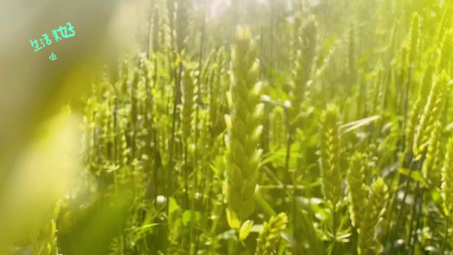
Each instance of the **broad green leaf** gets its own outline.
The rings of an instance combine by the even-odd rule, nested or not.
[[[199,222],[199,221],[201,217],[200,213],[196,211],[190,210],[185,210],[182,217],[182,222],[184,226],[189,226],[187,225],[193,224]]]
[[[230,228],[235,229],[239,229],[241,227],[241,223],[236,214],[237,213],[235,213],[227,208],[226,210],[227,220],[230,227]]]
[[[421,183],[422,184],[426,186],[427,184],[426,180],[425,180],[420,171],[417,171],[413,170],[411,174],[410,178]],[[409,169],[402,168],[398,168],[398,172],[406,176],[408,176],[410,171]]]
[[[243,223],[239,232],[239,241],[241,242],[245,240],[248,236],[249,235],[252,228],[254,222],[250,220],[248,220]]]
[[[174,222],[178,216],[177,214],[179,213],[181,209],[174,198],[172,197],[170,197],[169,205],[168,208],[168,212],[169,220],[172,222]]]

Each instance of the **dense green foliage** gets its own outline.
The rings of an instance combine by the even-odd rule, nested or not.
[[[93,92],[80,103],[71,105],[73,112],[83,111],[83,172],[73,194],[61,200],[40,232],[32,235],[32,254],[72,255],[91,254],[289,254],[297,255],[453,254],[452,212],[453,208],[453,143],[452,132],[453,112],[451,84],[453,69],[451,58],[453,39],[452,3],[448,0],[332,0],[312,1],[292,0],[289,9],[284,0],[269,1],[264,4],[237,0],[224,12],[207,21],[208,0],[199,9],[186,0],[154,0],[143,54],[126,53],[116,67],[104,70],[93,84]]]

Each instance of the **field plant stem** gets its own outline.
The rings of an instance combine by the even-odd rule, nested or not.
[[[291,149],[292,141],[292,130],[291,126],[289,132],[288,130],[287,141],[286,155],[285,162],[285,180],[283,184],[285,186],[283,187],[282,202],[283,208],[287,208],[286,202],[285,197],[286,199],[287,190],[287,186],[290,180],[289,168],[290,160]]]
[[[180,89],[179,82],[181,81],[182,73],[182,63],[180,63],[179,66],[178,75],[174,88],[174,98],[173,109],[172,128],[170,145],[169,166],[169,167],[167,171],[167,180],[168,190],[167,194],[171,194],[171,193],[173,189],[173,182],[171,176],[171,172],[173,172],[173,163],[174,149],[176,126],[177,113],[178,97],[180,93],[179,90]]]
[[[403,197],[402,202],[401,201],[402,206],[401,210],[399,210],[398,216],[397,218],[397,222],[400,222],[401,217],[403,214],[403,209],[406,201],[410,186],[412,171],[413,173],[413,165],[415,161],[416,160],[412,159],[410,164],[409,167],[409,171],[405,185],[405,188]]]
[[[409,234],[407,238],[407,245],[408,243],[410,249],[409,254],[409,255],[413,254],[413,248],[412,244],[416,242],[417,234],[417,230],[419,218],[418,215],[416,217],[417,211],[417,207],[418,203],[421,198],[419,196],[420,191],[419,182],[417,182],[414,194],[415,194],[414,202],[412,208],[411,217],[411,221],[409,229]]]
[[[271,82],[272,80],[272,73],[274,69],[273,64],[274,63],[273,58],[273,51],[274,43],[273,38],[274,40],[274,34],[273,34],[275,30],[274,31],[275,17],[275,9],[273,5],[274,0],[269,0],[269,5],[271,14],[270,16],[269,23],[270,21],[269,28],[269,45],[269,61],[270,65],[268,71],[268,77]]]
[[[159,177],[158,173],[159,167],[159,163],[158,158],[160,157],[159,153],[158,140],[158,135],[156,126],[155,125],[153,134],[154,154],[155,158],[154,159],[154,182],[158,184],[158,177]],[[157,81],[157,73],[159,69],[157,58],[155,58],[154,61],[154,66],[155,68],[153,76],[153,87],[155,88],[158,86]],[[154,187],[154,196],[155,202],[157,205],[158,191],[158,185],[153,185]],[[153,103],[151,103],[151,108],[153,107]]]
[[[423,188],[420,192],[419,197],[418,207],[417,216],[416,227],[415,231],[419,230],[417,229],[422,229],[422,231],[424,227],[423,226],[424,221],[423,220],[423,207],[424,193]],[[417,232],[415,232],[414,235],[414,241],[413,245],[417,244],[415,243],[422,241],[418,239]]]
[[[388,202],[388,209],[387,207],[388,213],[388,218],[386,230],[387,234],[385,239],[383,240],[387,241],[390,240],[392,232],[391,225],[392,220],[394,213],[393,213],[397,203],[396,202],[397,199],[396,198],[398,191],[397,189],[392,195],[394,199],[393,198],[389,204]],[[399,182],[399,178],[396,178],[395,175],[392,179],[392,187],[396,185],[394,184]]]
[[[409,189],[410,182],[413,169],[413,165],[415,161],[412,157],[411,162],[409,168],[409,172],[407,178],[405,186],[405,189],[402,201],[400,210],[398,210],[397,219],[393,230],[391,235],[390,236],[390,241],[393,240],[396,235],[398,231],[399,223],[401,222],[401,218],[403,214],[405,203]],[[398,198],[398,189],[397,191],[396,189],[394,203],[395,201],[395,208],[393,209],[397,209],[396,202]],[[391,251],[393,251],[394,247],[393,243],[392,245],[391,243]]]
[[[402,210],[398,210],[398,186],[400,182],[401,178],[401,174],[399,173],[392,178],[392,186],[396,186],[397,188],[392,195],[393,195],[393,199],[389,200],[391,201],[388,205],[389,210],[388,214],[387,233],[387,237],[383,240],[385,240],[384,243],[393,240],[398,228],[397,223],[398,225],[398,220],[395,224],[395,226],[391,227],[391,222],[392,224],[393,216],[395,215],[394,211],[399,212]],[[405,150],[404,146],[404,142],[405,136],[403,136],[403,143],[402,141],[403,147],[399,146],[398,150],[395,153],[395,157],[397,157],[398,153]],[[413,159],[414,158],[412,158],[409,169],[412,169]],[[393,243],[391,243],[391,251],[393,248]],[[390,83],[390,79],[389,77],[389,81]],[[397,217],[399,218],[398,214]],[[396,101],[395,104],[397,104]],[[405,195],[406,197],[406,192]]]
[[[407,123],[409,103],[409,99],[411,87],[412,68],[413,67],[409,67],[408,74],[407,86],[404,101],[405,99],[404,106],[404,121],[403,123],[405,124],[404,129]],[[403,144],[405,144],[404,142],[403,140]],[[410,62],[409,64],[411,64]],[[405,147],[404,149],[406,149]]]
[[[232,239],[230,239],[228,243],[228,255],[232,255],[236,254],[236,242]]]
[[[287,190],[287,186],[289,182],[290,177],[289,174],[289,170],[290,156],[292,141],[292,130],[293,128],[291,124],[291,121],[288,107],[285,106],[286,123],[285,123],[288,128],[287,135],[286,157],[285,160],[285,180],[283,183],[282,204],[283,208],[287,209],[286,205],[286,201],[285,201]]]
[[[446,223],[444,237],[442,244],[441,253],[443,255],[445,254],[445,248],[448,236],[448,232],[450,219],[449,216],[451,214],[451,210],[449,215],[446,215]]]
[[[118,148],[119,135],[118,128],[118,101],[116,97],[115,97],[114,101],[113,118],[113,137],[114,135],[113,142],[113,155],[112,159],[115,165],[119,165]],[[118,174],[116,170],[113,173],[114,177],[114,181],[115,193],[117,196],[118,192]]]
[[[199,108],[201,107],[200,103],[202,99],[201,98],[201,87],[202,79],[203,52],[205,37],[205,7],[206,1],[202,1],[203,5],[200,20],[201,18],[200,39],[199,56],[198,63],[197,88],[197,100],[196,104],[199,106],[195,107],[196,112],[195,117],[195,133],[194,164],[194,170],[198,165],[198,146],[195,145],[198,143],[199,131],[198,127],[199,119]],[[198,183],[198,177],[195,177],[196,184],[197,190],[199,186]],[[198,172],[195,173],[198,175]]]
[[[188,173],[188,151],[187,146],[188,148],[187,141],[186,141],[184,145],[184,199],[185,199],[184,204],[186,211],[189,207],[189,198]]]
[[[337,240],[337,208],[336,204],[333,204],[332,219],[332,223],[333,239],[332,250],[331,255],[336,254],[335,249],[336,244]]]
[[[152,21],[155,15],[153,15],[155,6],[155,1],[153,0],[151,0],[150,4],[150,8],[148,14],[147,20],[148,22],[147,32],[146,43],[145,48],[146,46],[146,59],[149,59],[150,53],[150,41],[151,35]]]

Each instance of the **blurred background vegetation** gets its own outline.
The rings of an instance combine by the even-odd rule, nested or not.
[[[292,255],[453,254],[452,212],[453,208],[453,122],[452,87],[453,2],[449,0],[168,0],[45,2],[51,16],[21,1],[3,3],[0,28],[5,29],[0,46],[19,44],[14,52],[3,47],[0,51],[0,229],[0,254],[34,255],[167,254],[267,254]],[[59,59],[51,63],[46,55],[29,55],[28,38],[70,21],[78,35],[51,47]],[[6,26],[26,17],[34,26]]]

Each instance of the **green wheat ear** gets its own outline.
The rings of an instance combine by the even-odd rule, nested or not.
[[[158,16],[159,20],[156,22],[158,23],[157,28],[158,32],[157,30],[158,36],[157,34],[158,47],[159,51],[164,52],[169,52],[172,48],[173,43],[172,40],[173,39],[172,34],[172,29],[170,26],[170,20],[171,16],[169,15],[168,10],[167,8],[159,8],[158,11]]]
[[[423,113],[421,117],[420,122],[415,135],[413,148],[414,156],[417,157],[426,151],[427,144],[434,128],[434,125],[437,120],[440,120],[441,115],[444,109],[445,100],[446,100],[445,96],[447,92],[449,78],[444,70],[437,78],[432,87],[426,104]]]
[[[364,216],[368,194],[368,190],[365,184],[364,175],[365,171],[367,168],[367,163],[361,153],[357,152],[351,157],[350,163],[350,168],[347,175],[348,187],[348,191],[350,202],[350,211],[352,224],[354,227],[359,228]]]
[[[453,34],[453,30],[449,29],[451,30],[446,31],[443,37],[442,42],[441,50],[438,64],[437,69],[438,73],[444,70],[448,70],[450,63],[452,51]]]
[[[412,149],[416,128],[417,123],[419,122],[420,116],[423,110],[423,107],[426,103],[427,97],[432,86],[433,72],[433,67],[431,64],[426,70],[423,76],[422,83],[419,88],[417,100],[415,102],[413,106],[411,114],[407,124],[406,131],[406,146],[405,144],[406,153]]]
[[[181,52],[182,50],[187,48],[187,42],[189,35],[189,29],[191,10],[191,3],[190,1],[182,0],[175,0],[176,18],[176,46],[178,51]]]
[[[429,182],[433,187],[439,187],[441,179],[441,169],[439,169],[439,163],[440,143],[442,132],[442,126],[441,121],[435,121],[434,127],[431,138],[430,138],[425,160],[423,164],[422,171],[424,176]]]
[[[256,61],[256,46],[251,37],[250,31],[246,28],[240,28],[237,34],[236,43],[233,48],[232,55],[231,96],[232,109],[227,121],[228,129],[226,160],[228,178],[227,187],[227,202],[231,213],[236,214],[241,222],[247,219],[253,212],[255,207],[253,198],[258,176],[258,168],[261,152],[258,148],[261,132],[261,119],[263,108],[259,102],[260,98],[260,84],[258,80],[259,67]]]
[[[255,255],[270,255],[274,254],[277,247],[280,236],[286,228],[287,222],[288,222],[286,213],[281,213],[276,216],[272,216],[268,223],[266,222],[264,223],[262,231],[259,234],[256,251]]]
[[[442,170],[442,194],[444,201],[445,208],[449,214],[451,214],[453,207],[453,137],[450,137],[447,147],[446,156]]]
[[[182,92],[182,96],[181,127],[183,139],[187,142],[188,138],[191,136],[192,126],[192,115],[194,104],[194,81],[193,74],[194,66],[188,64],[184,64],[184,77],[182,81],[182,84],[181,88]]]
[[[285,113],[283,107],[277,106],[273,109],[271,117],[271,129],[272,127],[271,138],[272,148],[273,150],[277,150],[285,145],[287,141],[287,129],[285,123]]]
[[[371,194],[365,211],[366,211],[361,225],[359,229],[359,240],[358,249],[359,255],[367,255],[371,249],[378,249],[381,247],[376,247],[377,242],[376,237],[376,228],[381,220],[383,215],[385,212],[385,207],[388,197],[388,188],[383,179],[379,177],[373,184],[371,188]],[[378,252],[374,253],[378,255]]]
[[[409,62],[409,65],[412,65],[416,57],[416,54],[419,42],[420,32],[420,17],[418,13],[414,13],[412,17],[411,23],[410,40]]]
[[[340,138],[339,129],[340,115],[337,107],[333,105],[329,105],[323,113],[321,117],[320,140],[321,162],[323,189],[325,197],[335,206],[342,196],[341,183],[340,160]]]
[[[349,81],[351,86],[355,84],[356,74],[356,53],[356,47],[355,34],[356,32],[355,23],[351,23],[349,30],[348,47],[348,65]]]
[[[307,90],[308,82],[310,80],[313,67],[314,60],[316,52],[316,38],[317,34],[316,21],[314,16],[310,16],[304,25],[298,29],[298,39],[296,45],[297,49],[296,70],[296,76],[294,82],[294,98],[293,102],[296,113],[295,114],[297,115],[301,105],[305,98]]]

